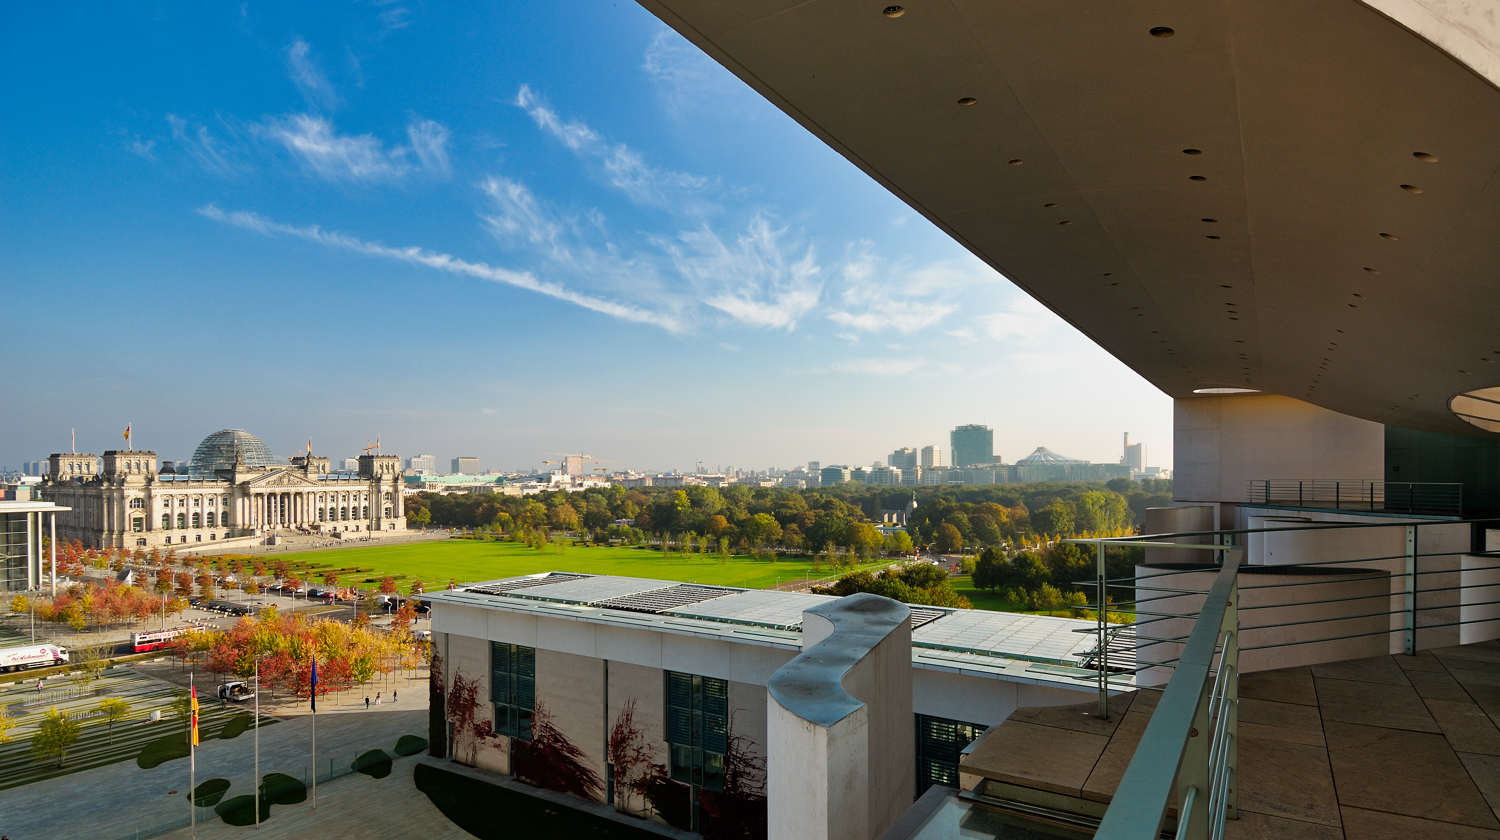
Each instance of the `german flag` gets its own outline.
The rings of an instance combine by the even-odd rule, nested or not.
[[[199,746],[199,705],[196,693],[195,685],[191,690],[191,742],[194,747]]]

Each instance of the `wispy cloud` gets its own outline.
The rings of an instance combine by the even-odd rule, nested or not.
[[[441,177],[449,175],[449,161],[446,148],[448,140],[448,130],[437,122],[415,119],[407,127],[409,145],[389,145],[370,134],[339,134],[331,122],[323,117],[310,114],[291,114],[267,119],[255,127],[258,133],[283,147],[311,173],[325,180],[352,182],[372,182],[397,180],[418,171]]]
[[[403,29],[409,26],[411,22],[411,10],[394,0],[376,0],[376,5],[382,7],[381,11],[377,14],[377,18],[384,31],[388,32]]]
[[[744,232],[727,241],[705,225],[679,234],[675,241],[663,243],[678,273],[695,287],[707,291],[702,302],[738,321],[756,327],[791,330],[817,305],[822,293],[819,268],[812,245],[797,243],[785,228],[776,228],[764,215],[755,215]]]
[[[714,182],[706,177],[650,166],[640,154],[624,144],[611,142],[582,121],[564,119],[527,85],[521,85],[514,103],[527,112],[537,126],[575,154],[595,165],[608,183],[623,192],[635,203],[653,207],[703,212],[708,206],[704,193]]]
[[[126,147],[131,153],[146,160],[156,160],[155,150],[156,140],[144,140],[139,137],[134,137],[127,143]]]
[[[920,265],[882,259],[876,252],[872,242],[862,241],[850,246],[838,274],[842,284],[838,294],[838,304],[826,314],[833,323],[854,331],[908,334],[933,327],[957,312],[960,298],[975,288],[998,283],[1003,278],[977,259],[947,260]]]
[[[652,83],[665,111],[675,119],[698,118],[702,115],[701,102],[714,101],[714,112],[722,117],[728,111],[748,112],[751,108],[768,107],[761,98],[705,53],[675,31],[663,26],[648,44],[643,55],[641,69]]]
[[[884,376],[896,376],[909,374],[925,367],[927,363],[924,360],[898,357],[882,359],[871,358],[867,359],[853,359],[834,362],[831,366],[833,372],[850,374]]]
[[[677,320],[661,313],[579,292],[556,283],[541,280],[529,272],[506,269],[412,246],[393,247],[326,230],[316,225],[296,226],[276,221],[252,212],[223,210],[212,204],[198,208],[198,213],[214,221],[268,236],[285,236],[366,256],[396,261],[522,289],[622,320],[655,326],[670,332],[681,332],[685,328]]]
[[[285,50],[289,76],[309,105],[313,107],[331,111],[338,106],[338,96],[333,86],[311,56],[311,46],[305,41],[297,39],[287,46]]]
[[[202,124],[193,124],[181,117],[169,113],[166,117],[173,140],[203,169],[217,175],[225,176],[235,174],[240,168],[229,156],[225,146],[215,138],[207,126]]]

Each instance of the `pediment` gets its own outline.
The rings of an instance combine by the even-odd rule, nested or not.
[[[299,470],[293,469],[281,469],[245,482],[245,486],[253,489],[272,488],[300,488],[315,489],[321,486],[318,482],[308,478]]]

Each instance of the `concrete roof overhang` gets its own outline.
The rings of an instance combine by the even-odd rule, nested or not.
[[[1500,88],[1500,31],[1477,4],[1436,4],[1405,0],[1348,0],[1006,0],[913,0],[898,18],[882,13],[889,0],[639,0],[651,11],[919,212],[1166,393],[1177,398],[1209,386],[1249,387],[1299,398],[1356,417],[1432,431],[1479,434],[1448,409],[1455,395],[1500,382]]]

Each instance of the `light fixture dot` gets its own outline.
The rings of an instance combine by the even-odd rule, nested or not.
[[[965,96],[957,99],[957,104],[964,107],[968,107],[977,104],[977,98],[970,96]]]
[[[1019,166],[1023,165],[1024,161],[1018,158],[1007,160],[1008,165],[1013,166]]]
[[[1408,193],[1420,195],[1425,191],[1422,188],[1411,184],[1401,184],[1400,188]]]
[[[1157,26],[1150,29],[1149,33],[1152,37],[1159,38],[1170,38],[1176,33],[1173,28],[1165,26]]]
[[[1413,157],[1418,160],[1427,163],[1433,164],[1437,163],[1439,159],[1436,155],[1427,152],[1417,151],[1412,153]]]
[[[1399,239],[1397,235],[1386,232],[1381,232],[1378,234],[1380,238],[1390,241],[1395,241]]]
[[[899,5],[888,5],[882,10],[882,14],[888,18],[894,19],[902,17],[906,11],[904,7]]]
[[[1189,175],[1189,180],[1198,182],[1202,182],[1207,180],[1206,176],[1198,175]]]

